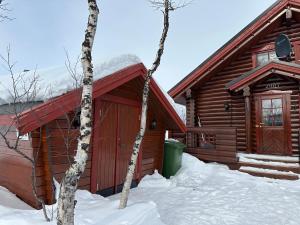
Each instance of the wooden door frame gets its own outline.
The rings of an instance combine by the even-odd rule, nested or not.
[[[93,144],[95,139],[94,135],[93,135],[95,131],[94,130],[96,126],[94,126],[97,121],[96,120],[94,116],[96,112],[96,110],[100,108],[103,101],[110,102],[117,104],[121,104],[136,107],[140,110],[141,110],[141,102],[122,97],[106,94],[100,97],[95,99],[93,105],[93,126],[91,138],[91,159],[92,163],[91,172],[90,177],[91,175],[91,184],[90,189],[92,193],[96,193],[98,191],[97,188],[97,174],[98,164],[99,162],[98,157],[94,157],[99,155],[99,150],[101,149],[96,149]],[[139,154],[139,156],[136,168],[136,170],[138,174],[138,179],[141,179],[142,157],[142,145]],[[116,187],[116,173],[115,171],[114,180],[114,190]],[[116,158],[119,148],[118,143],[117,142],[116,149]],[[119,123],[117,123],[117,131],[115,132],[119,132]],[[117,113],[117,121],[119,116]],[[115,163],[115,170],[116,168],[116,161]],[[118,139],[115,140],[118,142]],[[118,134],[117,137],[119,136]]]
[[[124,105],[136,108],[140,114],[141,109],[141,105],[138,101],[134,101],[127,99],[121,98],[123,97],[118,97],[118,101],[114,103],[118,104],[117,117],[117,129],[116,150],[115,154],[116,156],[115,165],[115,169],[114,186],[115,193],[117,193],[117,189],[119,184],[117,184],[117,177],[119,176],[118,172],[119,172],[117,165],[118,160],[120,151],[120,147],[119,143],[120,139],[120,133],[119,124],[120,118],[119,120],[120,114],[118,113],[120,113],[119,109],[120,105]],[[137,179],[138,181],[141,179],[141,175],[142,155],[142,144],[139,152],[136,166],[135,171],[137,174]],[[119,100],[123,99],[123,101],[119,101]]]
[[[284,137],[284,141],[286,144],[285,151],[285,155],[292,155],[292,151],[291,130],[291,95],[292,91],[282,91],[273,90],[264,92],[260,93],[257,93],[253,94],[255,103],[255,125],[257,125],[261,119],[261,101],[263,97],[282,98],[283,108],[283,126],[285,135]],[[260,145],[262,141],[260,132],[259,128],[255,126],[256,140],[256,153],[259,154],[258,151]]]

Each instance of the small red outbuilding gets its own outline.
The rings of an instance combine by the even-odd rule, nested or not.
[[[127,170],[128,163],[131,153],[134,140],[139,127],[142,91],[146,70],[143,64],[137,64],[125,68],[119,71],[95,81],[93,85],[93,124],[92,147],[90,152],[86,169],[79,182],[79,189],[86,189],[94,193],[100,193],[106,195],[116,193],[121,189]],[[36,180],[38,195],[43,198],[48,204],[53,202],[53,178],[60,181],[71,162],[76,148],[78,132],[78,124],[76,120],[76,110],[80,104],[81,90],[76,89],[39,105],[29,110],[23,112],[16,128],[23,134],[29,134],[29,139],[20,140],[20,149],[31,157],[38,155],[36,166],[37,179]],[[150,94],[147,127],[135,176],[136,184],[144,175],[153,173],[154,169],[161,170],[162,166],[164,137],[166,130],[180,130],[185,133],[186,127],[164,94],[153,79],[150,86]],[[23,158],[5,147],[2,139],[0,139],[0,186],[6,187],[32,206],[39,207],[32,194],[31,177],[31,165]],[[0,120],[0,126],[7,126],[9,115],[1,115]],[[12,130],[9,136],[14,139],[16,130]]]

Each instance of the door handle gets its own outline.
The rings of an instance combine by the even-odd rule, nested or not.
[[[257,125],[256,123],[255,127],[258,128],[262,128],[264,126],[261,125]]]

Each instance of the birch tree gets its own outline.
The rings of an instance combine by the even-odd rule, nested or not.
[[[92,88],[93,76],[92,55],[92,51],[94,39],[96,33],[98,16],[99,12],[96,0],[87,0],[88,4],[89,16],[84,40],[82,44],[82,53],[81,62],[84,75],[83,79],[80,122],[80,135],[78,139],[77,151],[72,164],[65,174],[64,178],[62,179],[58,201],[57,222],[58,225],[74,225],[74,211],[76,202],[75,199],[75,194],[81,174],[84,172],[90,146],[90,140],[92,128]]]
[[[122,209],[127,206],[128,196],[136,166],[136,164],[141,144],[145,133],[147,117],[148,102],[149,92],[149,86],[153,75],[159,66],[161,61],[161,58],[164,52],[165,43],[167,36],[169,28],[169,13],[179,8],[183,7],[188,3],[182,3],[176,4],[175,1],[169,0],[152,0],[148,2],[150,2],[151,6],[158,10],[160,10],[163,14],[163,28],[160,40],[158,49],[154,60],[151,67],[147,70],[147,74],[145,80],[143,91],[140,127],[133,146],[133,150],[129,164],[127,173],[124,185],[121,194],[119,208]]]

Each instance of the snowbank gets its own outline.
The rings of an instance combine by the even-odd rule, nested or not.
[[[89,224],[105,225],[164,225],[161,221],[155,203],[150,201],[146,202],[132,203],[126,208],[122,210],[118,210],[118,200],[111,201],[98,195],[91,194],[90,192],[82,190],[78,190],[76,194],[77,203],[75,211],[75,224],[80,225],[91,225]],[[20,204],[12,204],[15,208],[10,208],[4,205],[2,201],[0,203],[0,225],[33,225],[31,224],[40,225],[48,224],[52,225],[56,224],[56,220],[49,223],[44,221],[42,212],[37,210],[25,210],[17,209]],[[7,191],[0,193],[2,198],[9,198],[12,194]],[[55,205],[53,208],[54,218],[56,214]],[[52,206],[48,206],[47,208],[49,212],[51,212]]]
[[[7,207],[7,208],[11,208],[27,210],[32,209],[31,207],[26,204],[18,198],[8,190],[5,188],[0,186],[0,206]],[[0,213],[1,215],[1,211]]]
[[[157,171],[152,175],[144,176],[138,187],[131,190],[129,200],[129,206],[123,210],[117,210],[119,195],[112,196],[108,199],[85,191],[78,191],[76,197],[78,201],[75,213],[76,225],[83,225],[164,225],[256,225],[260,224],[269,225],[300,225],[299,213],[300,209],[300,181],[286,181],[255,177],[236,171],[229,170],[226,166],[217,164],[205,164],[189,154],[183,154],[182,167],[172,179],[164,179]],[[44,222],[42,212],[35,210],[12,209],[7,206],[2,206],[0,201],[0,225],[38,225],[55,224],[55,222],[49,223]],[[8,193],[6,189],[4,196]]]
[[[229,170],[226,166],[213,163],[205,164],[189,154],[183,154],[182,168],[170,180],[166,180],[156,174],[149,176],[142,180],[138,188],[131,191],[130,198],[131,202],[137,202],[150,200],[156,203],[163,222],[167,225],[254,225],[260,224],[269,225],[296,225],[300,224],[300,219],[299,215],[300,207],[300,181],[287,181],[256,177],[236,171]],[[163,188],[158,188],[148,185],[150,179],[155,181],[157,186],[170,186]]]
[[[143,188],[168,188],[175,185],[171,180],[167,180],[166,178],[159,174],[157,170],[156,169],[153,175],[147,175],[143,178],[142,179],[138,186],[138,187]]]

